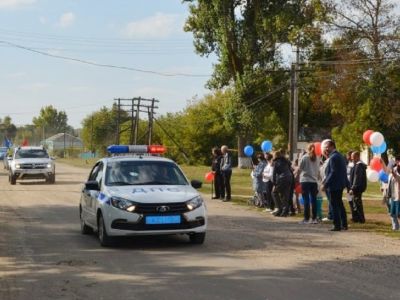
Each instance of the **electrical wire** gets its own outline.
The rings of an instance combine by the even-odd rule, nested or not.
[[[24,50],[46,56],[59,59],[77,62],[80,63],[99,67],[108,68],[118,69],[156,75],[167,77],[208,77],[211,75],[180,73],[167,73],[130,67],[120,66],[109,64],[105,64],[92,62],[81,59],[64,56],[60,55],[52,54],[37,50],[17,44],[8,41],[0,40],[0,43],[12,46],[12,47]]]

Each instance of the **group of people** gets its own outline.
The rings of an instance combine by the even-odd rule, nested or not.
[[[225,202],[231,200],[231,184],[230,182],[232,174],[232,158],[228,148],[225,144],[221,148],[215,147],[212,150],[212,170],[214,174],[214,184],[215,196],[211,197],[214,199],[220,199]]]
[[[277,217],[285,217],[301,213],[300,199],[302,199],[304,217],[300,224],[316,224],[322,221],[331,220],[333,224],[332,231],[348,230],[348,223],[345,205],[342,198],[345,190],[352,223],[365,223],[365,217],[362,196],[367,187],[367,166],[361,161],[360,152],[356,151],[349,151],[345,157],[336,150],[335,141],[328,139],[321,142],[321,149],[322,155],[318,155],[314,144],[310,144],[305,152],[297,159],[293,163],[287,159],[285,151],[281,150],[270,153],[257,154],[251,175],[253,179],[253,187],[255,194],[253,203],[259,207],[264,207],[266,211]],[[215,195],[212,199],[221,199],[228,202],[231,198],[231,190],[230,181],[232,173],[232,159],[227,146],[212,149],[213,156],[212,169],[214,173],[214,181]],[[382,159],[384,170],[389,176],[388,182],[382,186],[382,191],[387,202],[389,213],[391,217],[393,230],[400,230],[399,220],[400,216],[400,155],[387,165]],[[322,218],[322,198],[325,194],[328,201],[328,217]]]
[[[343,192],[346,188],[353,222],[365,223],[362,201],[362,194],[365,190],[367,185],[366,174],[366,166],[360,161],[360,152],[353,152],[347,161],[336,149],[335,143],[331,140],[325,140],[322,144],[322,156],[318,156],[314,144],[309,145],[306,152],[292,164],[286,157],[284,151],[277,151],[272,155],[268,153],[256,155],[258,162],[254,168],[252,175],[254,182],[254,187],[258,200],[256,205],[264,207],[275,216],[285,217],[296,213],[301,213],[301,208],[299,198],[302,197],[304,208],[304,217],[300,224],[316,224],[323,220],[322,215],[322,199],[324,192],[329,202],[329,210],[327,219],[334,221],[332,231],[348,230],[348,225],[345,207],[342,198]]]

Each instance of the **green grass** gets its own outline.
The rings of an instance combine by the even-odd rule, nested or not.
[[[378,183],[372,183],[368,183],[367,191],[363,194],[364,206],[367,222],[366,224],[351,224],[351,229],[359,231],[370,231],[375,232],[389,236],[400,238],[400,233],[391,231],[390,219],[387,213],[386,207],[382,203],[382,195],[380,191],[380,187]],[[247,206],[247,201],[253,196],[254,192],[252,189],[252,182],[249,169],[234,169],[233,172],[231,181],[232,191],[232,202],[238,205]],[[211,196],[211,183],[204,180],[205,174],[210,171],[210,166],[192,166],[180,165],[186,175],[190,180],[195,179],[202,181],[204,186],[198,191]],[[57,161],[75,166],[90,169],[98,159],[91,159],[87,160],[79,159],[58,159]],[[327,202],[324,196],[323,209],[325,215],[326,215],[327,209]],[[347,203],[345,203],[347,212],[349,212]],[[263,210],[254,207],[255,210]]]

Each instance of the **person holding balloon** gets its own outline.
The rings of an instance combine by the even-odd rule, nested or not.
[[[222,200],[225,202],[231,200],[231,186],[230,181],[232,173],[232,158],[227,145],[222,145],[221,150],[223,157],[221,161],[221,169],[223,180],[223,192],[221,196],[221,197],[225,196],[226,197]]]
[[[390,198],[390,213],[392,224],[392,230],[399,231],[400,229],[399,219],[400,215],[400,156],[396,156],[395,161],[395,165],[393,168],[389,177],[389,190],[388,195]]]
[[[360,154],[357,150],[351,153],[351,159],[354,165],[351,169],[350,174],[350,185],[349,194],[352,198],[352,204],[350,208],[352,212],[352,221],[358,223],[365,223],[365,217],[363,208],[362,197],[362,193],[366,191],[367,185],[367,179],[366,170],[367,166],[360,160]]]

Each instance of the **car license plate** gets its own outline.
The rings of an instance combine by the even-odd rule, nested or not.
[[[146,224],[180,224],[181,222],[181,216],[177,215],[173,216],[147,216],[146,219]]]

